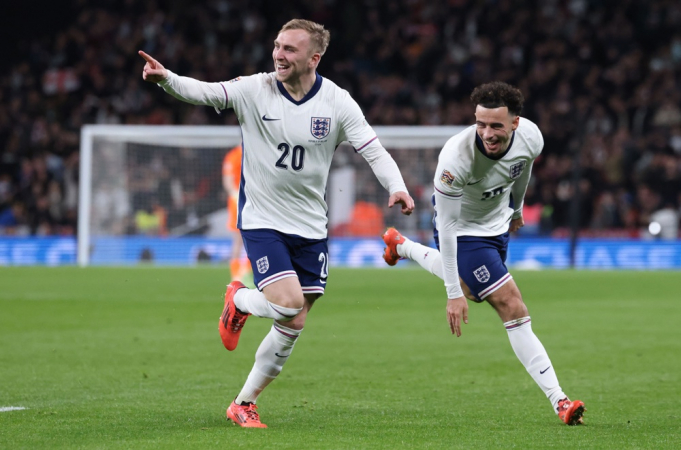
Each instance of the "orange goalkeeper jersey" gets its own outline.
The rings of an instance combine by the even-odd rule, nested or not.
[[[241,169],[242,153],[242,149],[240,145],[229,150],[223,159],[222,172],[223,177],[230,176],[233,182],[232,188],[237,191],[239,188]]]
[[[230,177],[232,183],[232,187],[235,191],[239,190],[241,170],[242,160],[242,147],[239,145],[230,150],[223,159],[222,172],[223,177],[228,176]],[[227,203],[228,214],[227,229],[231,231],[237,231],[237,213],[238,205],[235,197],[228,196]]]

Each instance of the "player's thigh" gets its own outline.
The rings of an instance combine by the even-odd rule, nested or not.
[[[488,296],[485,299],[497,312],[502,321],[505,322],[530,315],[522,299],[521,294],[514,280],[510,279],[509,281]]]
[[[457,261],[460,278],[468,288],[473,299],[477,302],[482,302],[489,296],[504,286],[512,278],[505,264],[504,259],[507,243],[507,236],[487,237],[478,237],[465,236],[457,238]]]
[[[460,284],[465,297],[470,300],[476,301],[477,303],[478,299],[472,293],[470,289],[462,278],[460,278]]]

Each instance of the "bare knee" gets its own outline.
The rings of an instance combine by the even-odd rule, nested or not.
[[[512,296],[500,300],[493,305],[500,317],[504,322],[527,316],[529,314],[527,309],[520,296]]]
[[[505,322],[530,315],[528,310],[522,299],[520,292],[512,279],[499,289],[486,298],[488,302],[497,312],[503,322]]]
[[[307,314],[302,311],[292,319],[288,321],[278,320],[276,322],[286,327],[296,330],[303,330],[306,319]]]
[[[304,304],[304,297],[301,291],[299,295],[295,293],[278,293],[274,295],[269,295],[265,294],[268,301],[273,304],[287,308],[297,309],[301,309]]]
[[[292,320],[284,322],[278,320],[277,322],[286,327],[297,330],[302,330],[305,324],[307,316],[314,302],[314,301],[321,295],[317,294],[304,295],[304,305],[300,313],[295,316]]]
[[[289,277],[271,284],[263,288],[263,293],[268,301],[276,305],[288,308],[300,309],[304,307],[305,303],[305,297],[297,277]]]

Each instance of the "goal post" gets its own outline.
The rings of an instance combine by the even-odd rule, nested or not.
[[[228,257],[232,242],[225,229],[226,200],[221,181],[221,165],[226,152],[241,142],[241,129],[237,126],[150,126],[128,125],[86,125],[81,130],[78,235],[78,264],[82,266],[93,264],[125,265],[142,261],[164,264],[190,264],[197,261],[221,261]],[[432,192],[432,180],[440,149],[449,138],[465,128],[461,126],[374,126],[377,136],[396,161],[415,200],[421,207],[415,217],[408,220],[395,211],[387,209],[387,195],[361,156],[355,155],[350,144],[342,143],[335,152],[327,189],[330,247],[342,256],[337,265],[362,265],[380,243],[374,232],[387,225],[398,225],[411,234],[427,233],[431,229],[428,220],[431,210],[426,203]]]

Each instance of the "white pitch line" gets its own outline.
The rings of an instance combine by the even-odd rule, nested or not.
[[[24,410],[29,409],[25,407],[9,406],[5,406],[7,407],[0,407],[0,412],[7,412],[11,411]]]

